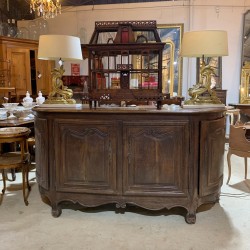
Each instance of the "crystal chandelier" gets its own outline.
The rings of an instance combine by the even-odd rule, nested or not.
[[[60,0],[30,0],[30,13],[34,12],[36,13],[38,17],[42,17],[45,19],[53,18],[57,16],[59,14],[61,14],[61,7]]]

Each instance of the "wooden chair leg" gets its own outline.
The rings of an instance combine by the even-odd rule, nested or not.
[[[4,194],[6,189],[6,178],[5,171],[3,168],[2,173],[2,177],[3,185],[2,194]]]
[[[16,179],[16,173],[15,169],[11,169],[12,181],[15,181]]]
[[[26,179],[27,187],[30,192],[31,188],[31,187],[29,183],[29,164],[28,164],[24,167],[26,167]]]
[[[8,173],[8,171],[4,171],[5,177],[6,180],[11,181],[15,181],[16,180],[16,176],[15,169],[12,169],[10,170],[11,178],[9,178]]]
[[[26,171],[25,166],[23,166],[22,171],[22,181],[23,195],[24,202],[26,206],[28,206],[28,202],[27,198],[28,194],[26,196],[25,188],[26,190],[26,179],[25,181],[26,177]]]
[[[231,155],[230,148],[227,155],[228,170],[228,178],[226,184],[228,184],[230,180],[231,176],[231,162],[230,157],[231,159]]]
[[[245,167],[245,179],[247,179],[247,166],[248,168],[247,163],[247,157],[244,157]]]

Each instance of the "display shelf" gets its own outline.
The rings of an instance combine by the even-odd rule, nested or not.
[[[162,53],[165,43],[162,43],[157,31],[156,21],[119,21],[115,22],[95,22],[95,29],[89,44],[87,45],[89,62],[89,97],[90,103],[94,102],[105,101],[123,102],[144,100],[147,101],[156,101],[158,110],[161,106],[161,102],[165,99],[169,99],[169,94],[162,94]]]

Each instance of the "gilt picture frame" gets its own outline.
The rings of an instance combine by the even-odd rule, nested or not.
[[[161,24],[157,25],[157,30],[161,39],[161,41],[166,43],[163,50],[162,76],[162,89],[163,93],[170,93],[170,97],[177,96],[182,96],[182,73],[183,61],[181,56],[180,58],[180,52],[183,34],[184,26],[183,22],[178,24]]]

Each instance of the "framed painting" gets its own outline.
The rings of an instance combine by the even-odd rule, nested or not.
[[[205,57],[204,60],[206,65],[211,65],[209,66],[213,67],[215,74],[212,76],[211,81],[211,88],[222,89],[222,57]],[[202,58],[197,58],[196,67],[196,81],[197,83],[201,81],[201,77],[200,70],[202,63]]]
[[[177,96],[182,96],[182,58],[179,56],[180,52],[183,34],[184,24],[161,24],[157,26],[157,30],[161,39],[165,44],[163,52],[162,75],[162,89],[163,93],[170,93],[170,97]]]

